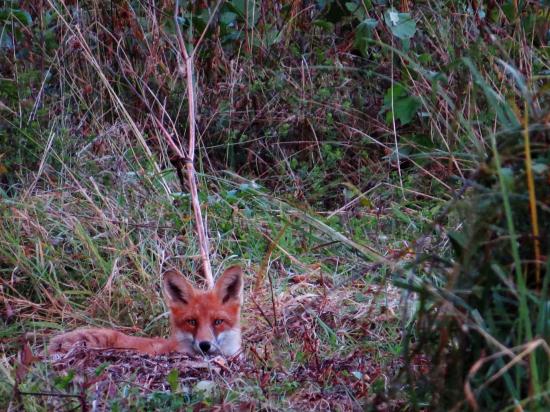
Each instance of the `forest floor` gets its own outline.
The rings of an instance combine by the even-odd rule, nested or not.
[[[382,289],[371,286],[366,289],[357,284],[345,289],[331,290],[321,284],[318,272],[309,274],[276,299],[275,307],[269,296],[257,295],[247,300],[243,316],[245,350],[241,355],[231,359],[221,357],[195,358],[175,353],[164,356],[141,355],[134,352],[113,350],[92,350],[78,346],[66,355],[43,358],[52,373],[58,375],[74,374],[71,382],[76,392],[90,393],[84,397],[75,396],[70,405],[89,403],[100,410],[113,408],[174,409],[191,406],[243,410],[271,409],[314,410],[364,410],[367,404],[377,410],[400,410],[405,399],[386,399],[384,386],[392,382],[404,363],[399,354],[400,337],[399,328],[401,294],[392,287]],[[48,404],[58,409],[67,409],[67,399],[50,396]],[[420,374],[427,365],[420,357],[414,361]],[[116,394],[122,392],[129,395],[118,400]]]

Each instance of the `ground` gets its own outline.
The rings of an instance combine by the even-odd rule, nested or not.
[[[211,409],[236,410],[279,409],[302,410],[363,410],[369,406],[375,410],[400,410],[404,399],[397,397],[389,401],[384,394],[404,363],[399,355],[402,292],[391,286],[379,287],[359,281],[335,288],[327,284],[317,269],[307,275],[296,277],[286,292],[279,295],[273,303],[269,291],[247,295],[243,315],[243,354],[232,359],[216,358],[195,358],[179,354],[152,357],[128,351],[104,350],[77,347],[65,355],[39,356],[26,373],[27,384],[20,386],[20,397],[26,405],[31,403],[61,410],[69,410],[78,406],[95,410],[155,408],[168,410],[185,406]],[[38,352],[42,348],[35,346],[32,351]]]

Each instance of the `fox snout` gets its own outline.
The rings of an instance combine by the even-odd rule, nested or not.
[[[208,341],[201,341],[198,345],[200,350],[205,354],[206,354],[210,351],[211,347],[211,343]]]
[[[215,355],[220,354],[226,356],[232,356],[240,351],[241,333],[238,327],[233,328],[222,332],[216,335],[212,330],[210,336],[205,336],[205,334],[194,334],[189,331],[184,331],[180,328],[175,330],[174,334],[182,350],[189,353],[194,353],[198,355]]]
[[[219,346],[216,342],[216,337],[214,332],[211,328],[206,325],[199,325],[199,326],[193,335],[192,345],[193,351],[199,355],[212,354],[219,353]]]
[[[193,337],[193,348],[196,353],[200,355],[203,354],[207,354],[217,352],[218,347],[216,340],[216,332],[211,324],[213,323],[208,319],[197,319],[194,323],[196,327],[194,331],[192,331]]]

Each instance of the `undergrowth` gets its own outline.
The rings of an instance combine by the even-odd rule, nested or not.
[[[233,1],[185,3],[174,21],[174,2],[9,1],[2,1],[0,11],[0,295],[2,299],[0,407],[33,410],[84,408],[97,400],[105,408],[126,410],[194,408],[384,410],[544,410],[550,392],[548,293],[548,141],[549,11],[546,2],[400,1]],[[158,381],[143,383],[140,368],[114,379],[117,357],[77,370],[35,359],[52,333],[85,325],[106,326],[145,336],[169,334],[160,288],[162,268],[174,264],[200,285],[200,260],[189,196],[177,173],[178,162],[157,127],[159,121],[185,148],[187,101],[174,24],[181,26],[188,44],[198,45],[195,61],[199,141],[197,164],[201,204],[208,224],[213,265],[217,272],[235,262],[246,268],[245,361],[224,371],[182,376],[164,369]],[[116,384],[105,393],[93,377],[107,375]]]

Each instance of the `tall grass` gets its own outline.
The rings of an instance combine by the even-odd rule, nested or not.
[[[235,260],[248,267],[248,283],[256,285],[245,312],[252,368],[228,382],[216,402],[242,406],[257,399],[256,408],[323,408],[326,403],[337,408],[543,410],[549,392],[548,249],[548,10],[537,2],[395,2],[309,2],[226,1],[211,6],[193,2],[181,7],[179,23],[186,41],[193,44],[204,34],[196,59],[197,122],[200,201],[208,222],[214,271]],[[166,263],[178,265],[193,278],[201,266],[189,196],[179,185],[177,160],[157,125],[182,138],[188,134],[186,87],[179,74],[182,68],[171,1],[156,5],[139,2],[37,2],[21,4],[4,0],[0,16],[0,180],[0,295],[3,301],[1,373],[7,378],[0,388],[8,405],[14,388],[20,334],[39,346],[51,331],[86,325],[107,326],[149,335],[168,333],[159,286],[159,276]],[[54,372],[39,365],[19,384],[31,392],[50,386],[61,390]],[[144,407],[142,392],[125,399],[121,387],[117,398],[127,407]],[[31,397],[22,402],[31,411],[46,404]],[[391,282],[402,288],[402,309]]]
[[[541,83],[535,80],[547,67],[543,55],[538,53],[536,45],[540,38],[530,37],[525,31],[525,21],[516,14],[518,29],[501,42],[478,42],[468,47],[468,56],[455,60],[463,75],[470,80],[469,99],[475,100],[475,120],[463,117],[463,108],[454,119],[466,133],[467,138],[458,142],[473,155],[477,145],[471,144],[481,140],[487,154],[477,153],[477,166],[463,183],[466,196],[445,212],[456,212],[461,226],[448,233],[453,247],[452,261],[433,260],[432,266],[415,266],[411,271],[427,280],[436,277],[435,289],[426,285],[415,289],[423,295],[416,329],[409,332],[412,353],[428,353],[435,366],[426,378],[426,386],[418,384],[415,398],[420,406],[421,399],[438,408],[489,410],[520,409],[544,410],[547,405],[550,385],[547,316],[547,266],[542,256],[549,248],[547,218],[539,218],[548,214],[546,185],[548,156],[548,132],[543,120],[548,103],[547,97],[540,93]]]

